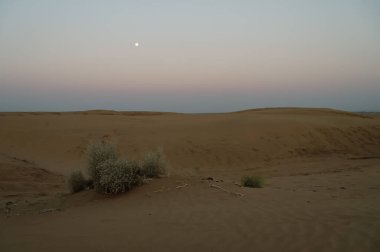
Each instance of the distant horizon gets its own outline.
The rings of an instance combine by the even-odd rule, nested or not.
[[[275,107],[325,107],[348,111],[380,111],[380,9],[380,1],[330,0],[313,1],[249,0],[227,1],[198,0],[124,1],[120,0],[100,1],[18,0],[12,1],[0,0],[0,111],[68,111],[101,108],[114,110],[169,111],[192,113],[236,111],[248,108]]]
[[[59,113],[82,112],[103,111],[105,112],[109,111],[110,112],[142,112],[163,113],[194,114],[198,114],[229,113],[246,111],[253,110],[277,109],[317,109],[315,110],[322,109],[333,110],[346,112],[357,113],[380,113],[380,110],[376,111],[353,111],[335,108],[327,107],[256,107],[252,108],[244,108],[237,110],[218,111],[218,112],[213,111],[195,112],[190,111],[188,112],[173,111],[151,110],[121,110],[113,109],[91,108],[87,109],[69,110],[20,110],[8,111],[0,110],[0,113]]]

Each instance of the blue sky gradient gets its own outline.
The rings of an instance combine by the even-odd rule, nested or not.
[[[380,111],[380,1],[327,0],[313,1],[304,0],[274,1],[224,1],[220,0],[186,1],[82,1],[64,0],[6,1],[0,0],[0,111],[55,111],[92,109],[147,110],[186,112],[219,112],[261,107],[295,106],[308,107],[329,107],[354,111]],[[133,45],[139,41],[139,48]]]

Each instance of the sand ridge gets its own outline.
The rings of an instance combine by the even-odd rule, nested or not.
[[[91,142],[103,139],[117,143],[122,154],[135,158],[148,149],[159,147],[163,148],[174,173],[196,173],[211,170],[232,170],[253,169],[256,164],[264,164],[280,160],[318,156],[341,155],[352,156],[374,155],[379,152],[380,132],[379,119],[365,118],[344,112],[340,113],[317,109],[267,109],[248,111],[239,113],[205,114],[183,114],[135,115],[131,116],[118,114],[104,115],[95,111],[84,115],[80,112],[55,114],[46,113],[19,116],[13,113],[0,117],[0,153],[32,161],[39,166],[61,174],[67,174],[74,169],[85,166],[85,150]]]

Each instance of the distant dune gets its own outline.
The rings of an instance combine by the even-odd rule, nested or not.
[[[0,154],[30,161],[41,167],[60,174],[66,174],[72,170],[85,166],[85,151],[89,143],[102,139],[118,143],[121,153],[131,157],[139,157],[145,150],[162,146],[171,165],[172,172],[182,174],[194,174],[217,170],[237,172],[281,160],[311,157],[347,156],[353,157],[379,154],[380,128],[378,119],[347,112],[327,109],[277,108],[275,109],[256,109],[231,113],[209,114],[188,114],[149,112],[123,112],[100,110],[77,112],[55,113],[1,113],[0,136]]]
[[[0,113],[0,203],[12,205],[16,201],[20,213],[60,208],[68,210],[45,216],[31,217],[27,214],[3,220],[8,231],[0,231],[0,250],[8,251],[71,250],[95,250],[102,245],[107,251],[125,248],[148,251],[161,246],[171,251],[191,250],[251,251],[250,241],[256,241],[258,251],[274,251],[280,244],[285,251],[376,251],[376,239],[380,234],[380,223],[377,215],[380,210],[379,186],[380,134],[380,117],[327,109],[295,108],[265,108],[226,113],[192,114],[153,112],[124,112],[105,110],[70,112],[30,112]],[[123,157],[139,159],[146,150],[162,147],[169,164],[170,177],[143,186],[123,196],[107,201],[102,197],[90,191],[70,196],[56,196],[66,192],[65,178],[71,171],[79,169],[86,171],[86,150],[88,145],[100,139],[116,143]],[[256,190],[235,186],[244,174],[262,175],[267,181],[265,188]],[[227,191],[209,187],[214,182]],[[238,197],[225,191],[238,192],[244,196]],[[81,223],[81,227],[75,230],[75,219]],[[27,239],[38,230],[32,241]],[[202,180],[209,177],[214,180]],[[148,242],[142,240],[148,236]]]
[[[367,116],[363,114],[332,109],[326,108],[304,108],[286,107],[282,107],[280,108],[265,108],[253,109],[245,110],[234,112],[232,113],[242,113],[261,112],[265,113],[282,114],[292,114],[313,115],[326,115],[330,114],[339,115],[353,116],[365,118],[370,118],[370,116]]]

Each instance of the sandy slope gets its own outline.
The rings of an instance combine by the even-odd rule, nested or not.
[[[379,251],[380,241],[380,118],[326,109],[304,109],[285,108],[252,110],[221,114],[191,114],[97,111],[62,113],[0,113],[0,200],[6,213],[0,215],[0,251],[112,251],[116,250],[169,251],[210,251]],[[60,195],[65,191],[64,176],[74,169],[86,169],[85,151],[88,144],[99,139],[106,139],[117,143],[122,155],[138,159],[145,150],[161,145],[170,164],[170,177],[156,180],[124,195],[109,198],[89,191],[70,196]],[[243,174],[259,174],[266,178],[267,183],[264,189],[247,189],[234,185]],[[38,211],[52,208],[63,210],[42,213]],[[231,193],[209,185],[217,185]],[[204,180],[211,175],[215,180]]]
[[[378,155],[380,148],[380,131],[379,120],[339,111],[319,109],[265,109],[223,114],[199,114],[191,115],[185,114],[121,112],[94,111],[79,113],[20,113],[0,114],[0,153],[6,155],[34,162],[38,166],[62,174],[67,174],[71,171],[85,166],[85,151],[89,143],[103,138],[118,143],[122,154],[137,159],[145,150],[162,146],[172,166],[172,172],[182,174],[197,174],[201,172],[228,171],[238,171],[246,169],[255,169],[260,166],[280,160],[333,155],[349,156]]]

